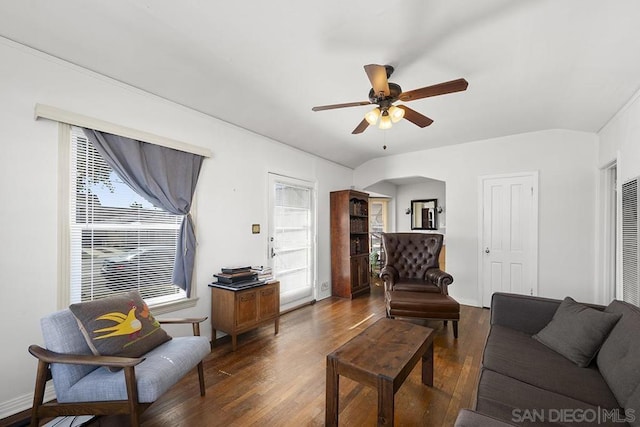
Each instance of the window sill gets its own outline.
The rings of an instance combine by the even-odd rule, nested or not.
[[[196,306],[199,298],[185,298],[177,300],[167,302],[152,304],[151,303],[150,308],[154,315],[170,313],[171,312],[189,308]]]

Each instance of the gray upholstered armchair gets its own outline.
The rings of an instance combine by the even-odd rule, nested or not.
[[[41,419],[60,415],[109,414],[129,414],[131,427],[140,425],[140,415],[155,400],[190,371],[197,367],[201,396],[205,396],[203,358],[210,353],[209,338],[200,336],[199,325],[207,317],[194,319],[171,319],[157,320],[161,323],[191,323],[194,336],[176,337],[162,344],[140,357],[99,356],[93,355],[79,327],[77,320],[68,308],[44,317],[41,322],[46,349],[36,345],[29,346],[29,352],[38,359],[38,364],[31,422],[31,426],[37,427]],[[43,403],[45,384],[49,379],[53,379],[58,402]],[[120,369],[115,373],[108,368]]]
[[[443,242],[443,235],[435,233],[408,233],[382,233],[382,240],[386,258],[385,264],[381,271],[380,276],[383,280],[386,291],[404,291],[437,293],[448,295],[448,287],[453,281],[453,277],[439,268],[439,257]]]

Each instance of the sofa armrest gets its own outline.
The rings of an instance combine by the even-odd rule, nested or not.
[[[37,345],[30,345],[28,351],[39,360],[46,363],[57,363],[83,365],[102,366],[116,368],[123,368],[135,366],[145,360],[145,358],[134,358],[114,356],[101,356],[81,354],[62,354],[45,349]]]
[[[38,418],[51,416],[77,414],[94,413],[90,406],[90,402],[52,404],[51,402],[43,405],[46,383],[52,379],[51,364],[67,364],[97,366],[102,367],[123,369],[127,400],[126,402],[116,401],[112,407],[126,408],[131,412],[132,424],[136,424],[136,412],[139,416],[139,399],[135,371],[135,366],[144,361],[146,358],[134,358],[114,356],[101,356],[85,354],[66,354],[54,352],[36,345],[30,345],[28,351],[38,359],[38,363],[33,400],[32,417],[31,425],[39,425]],[[67,407],[60,410],[60,406]],[[102,410],[106,411],[103,405]],[[119,413],[123,413],[121,408]],[[106,403],[101,402],[104,406]]]
[[[393,287],[398,279],[399,278],[399,274],[396,268],[390,265],[385,265],[380,272],[380,278],[383,280],[385,289],[387,291],[393,290]]]
[[[467,409],[461,409],[455,422],[454,427],[510,427],[513,425],[489,416]]]
[[[453,282],[453,278],[450,274],[443,271],[438,268],[429,268],[425,273],[425,280],[434,284],[438,286],[441,290],[442,294],[448,295],[448,286]]]
[[[191,324],[192,326],[194,336],[200,336],[199,324],[206,320],[209,317],[205,316],[206,317],[194,318],[173,318],[155,319],[161,324]]]

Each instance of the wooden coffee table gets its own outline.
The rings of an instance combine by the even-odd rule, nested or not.
[[[433,329],[398,320],[382,318],[355,337],[327,356],[326,383],[326,405],[325,422],[326,426],[338,426],[339,376],[345,376],[366,385],[378,389],[378,426],[392,426],[394,422],[394,395],[420,359],[422,359],[422,382],[426,385],[433,386]]]

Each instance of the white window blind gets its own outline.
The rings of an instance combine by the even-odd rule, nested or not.
[[[71,302],[87,301],[134,289],[139,291],[144,299],[150,304],[169,301],[186,297],[184,291],[171,283],[171,279],[176,250],[176,241],[182,217],[168,213],[152,205],[121,181],[88,140],[81,128],[71,127],[71,139],[70,244]]]
[[[622,184],[622,293],[623,291],[622,299],[637,306],[640,306],[640,288],[638,270],[639,259],[638,244],[638,207],[639,203],[638,196],[638,178]]]

